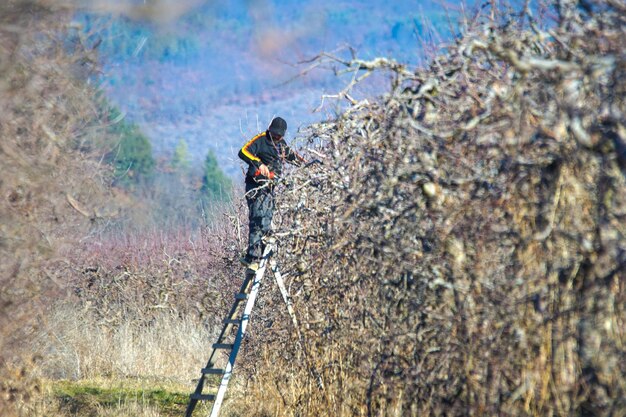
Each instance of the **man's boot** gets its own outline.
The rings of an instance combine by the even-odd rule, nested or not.
[[[255,272],[259,269],[260,265],[260,260],[256,260],[248,257],[249,256],[245,256],[240,258],[240,263],[248,269]]]

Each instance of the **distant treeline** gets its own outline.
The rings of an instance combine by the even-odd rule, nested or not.
[[[392,56],[409,63],[419,63],[424,53],[424,43],[435,44],[441,38],[449,37],[456,11],[443,9],[438,5],[384,4],[365,0],[359,7],[351,2],[317,2],[314,8],[292,0],[278,4],[266,3],[267,11],[253,5],[234,3],[226,6],[206,5],[195,9],[175,22],[162,25],[127,17],[87,13],[76,14],[75,19],[98,46],[98,50],[105,69],[102,84],[114,94],[121,91],[127,99],[123,107],[134,116],[168,118],[173,121],[185,115],[200,115],[204,109],[220,104],[236,102],[247,102],[269,90],[289,95],[305,88],[331,91],[338,87],[337,80],[325,71],[311,72],[294,83],[282,84],[303,69],[289,66],[324,51],[333,51],[339,47],[347,51],[347,45],[354,48],[359,57]],[[277,40],[269,36],[267,41],[278,45],[266,45],[264,35],[273,30],[279,31],[281,39]],[[280,66],[283,73],[278,75],[264,67],[266,59],[273,66]],[[271,59],[262,50],[273,47]]]
[[[124,114],[104,100],[108,123],[107,131],[113,140],[107,142],[105,152],[105,161],[111,165],[113,170],[113,185],[122,191],[128,193],[152,209],[148,210],[156,224],[187,224],[200,222],[203,217],[207,220],[206,207],[215,202],[230,201],[232,182],[221,169],[213,152],[208,152],[201,168],[192,167],[188,146],[184,138],[179,138],[178,143],[172,154],[155,159],[150,141],[136,123],[126,119]]]

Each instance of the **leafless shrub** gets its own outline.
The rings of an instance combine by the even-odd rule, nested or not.
[[[196,374],[198,365],[204,361],[207,350],[220,328],[223,317],[230,306],[230,294],[235,294],[240,285],[240,267],[237,260],[241,245],[237,238],[237,228],[241,223],[236,212],[202,230],[116,232],[91,238],[64,255],[68,265],[56,273],[65,277],[70,294],[51,303],[46,319],[29,345],[29,350],[42,358],[36,366],[38,375],[48,378],[152,377],[189,382]]]
[[[220,228],[213,226],[209,231],[198,233],[191,230],[171,232],[160,231],[119,234],[115,237],[105,236],[101,239],[94,239],[73,255],[67,254],[71,269],[66,271],[73,293],[73,300],[91,313],[101,324],[111,328],[129,322],[148,325],[163,312],[180,317],[192,318],[211,323],[215,320],[219,321],[231,302],[224,294],[235,293],[240,283],[238,256],[240,249],[236,231],[237,225],[229,222]]]
[[[272,371],[263,373],[261,366],[246,365],[260,393],[272,392],[265,409],[285,415],[626,415],[626,386],[624,354],[626,243],[625,234],[626,158],[624,6],[620,2],[600,1],[555,3],[560,19],[554,27],[542,29],[527,12],[528,29],[498,18],[479,18],[460,41],[426,68],[411,72],[387,59],[343,63],[355,72],[382,68],[396,75],[391,91],[378,103],[356,102],[344,91],[339,94],[354,104],[335,121],[312,126],[307,133],[311,158],[320,158],[324,164],[295,172],[280,194],[277,235],[281,238],[280,256],[303,327],[310,361],[303,361],[295,339],[284,331],[290,326],[276,294],[264,294],[247,355],[271,346],[264,356]],[[249,395],[233,399],[232,409],[248,408]],[[316,390],[317,382],[310,364],[322,373],[323,390]],[[293,383],[304,388],[299,396],[288,388]]]
[[[60,277],[53,272],[60,251],[76,242],[92,224],[109,213],[107,192],[105,186],[107,172],[88,154],[90,138],[98,133],[98,111],[94,91],[85,82],[94,69],[94,51],[68,26],[70,10],[50,2],[26,1],[11,1],[0,4],[0,164],[3,168],[0,185],[0,343],[0,415],[11,415],[16,412],[12,407],[20,396],[25,398],[35,384],[26,377],[21,343],[32,331],[45,300],[58,293]]]

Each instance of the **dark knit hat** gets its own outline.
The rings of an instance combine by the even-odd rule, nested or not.
[[[282,118],[281,117],[277,117],[272,120],[268,129],[271,134],[283,137],[285,134],[287,129],[287,125],[286,121]]]

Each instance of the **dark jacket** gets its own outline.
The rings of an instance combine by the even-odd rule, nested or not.
[[[291,149],[283,139],[276,142],[271,140],[267,131],[257,135],[244,145],[239,152],[238,156],[249,165],[246,176],[246,183],[255,184],[262,180],[267,180],[267,178],[261,175],[255,176],[256,171],[258,170],[261,164],[265,164],[276,176],[281,176],[283,164],[285,160],[296,164],[304,159]]]

